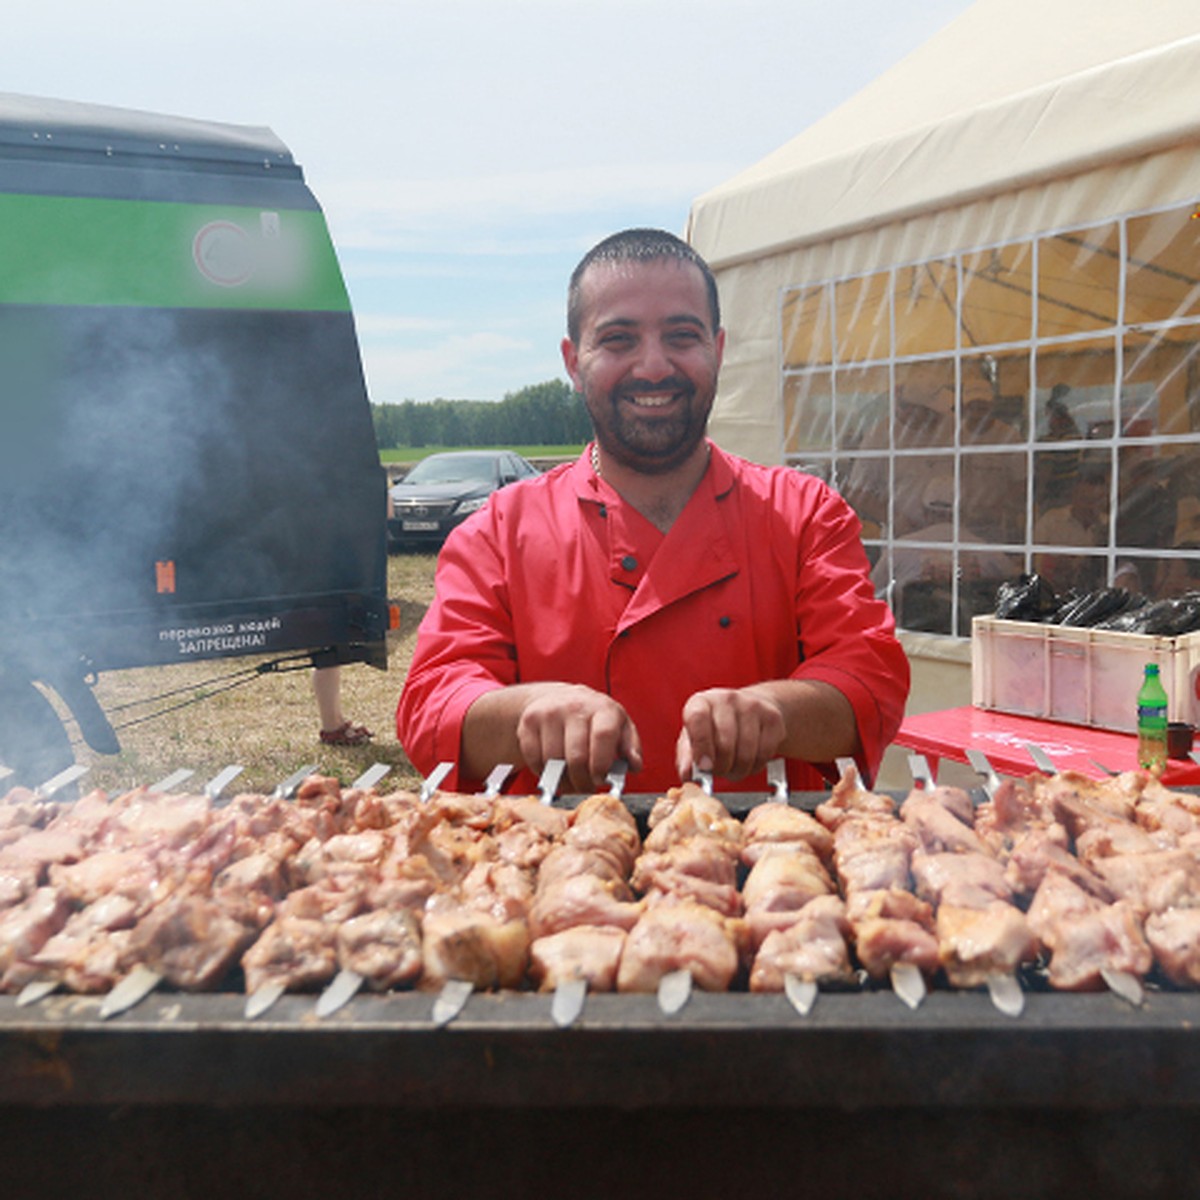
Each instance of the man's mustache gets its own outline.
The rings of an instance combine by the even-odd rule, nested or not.
[[[630,397],[645,394],[652,394],[667,391],[684,393],[690,396],[695,390],[694,384],[685,377],[668,377],[659,381],[639,380],[631,380],[621,385],[612,393],[615,398]]]

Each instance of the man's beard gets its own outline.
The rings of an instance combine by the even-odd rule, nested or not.
[[[587,403],[598,443],[607,455],[623,465],[646,474],[664,474],[676,468],[688,459],[704,437],[709,406],[697,402],[697,387],[687,378],[673,378],[654,384],[624,385],[596,402],[589,397]],[[642,393],[660,394],[669,391],[683,396],[683,411],[673,417],[641,419],[634,407],[623,402]],[[597,407],[604,419],[597,420]]]

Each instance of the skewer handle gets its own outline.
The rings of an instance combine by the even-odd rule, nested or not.
[[[191,769],[182,768],[168,775],[150,787],[149,792],[163,794],[168,793],[193,776],[195,772]]]
[[[908,756],[909,769],[915,784],[929,791],[936,785],[931,768],[924,755],[911,752]]]
[[[539,779],[538,790],[543,804],[548,805],[552,803],[559,786],[560,781],[565,769],[565,760],[559,759],[549,759],[546,764]]]
[[[356,779],[351,786],[357,789],[366,790],[372,787],[386,776],[392,769],[391,764],[381,763],[375,763]]]
[[[318,999],[314,1010],[317,1017],[322,1018],[332,1015],[352,999],[362,987],[364,980],[362,976],[356,972],[348,969],[342,969],[327,986]]]
[[[275,798],[291,799],[302,782],[317,770],[314,763],[301,768],[279,784],[273,794]]]
[[[138,964],[112,988],[101,1004],[99,1016],[104,1020],[119,1014],[133,1007],[153,991],[161,981],[162,976],[143,964]]]
[[[513,766],[509,764],[498,764],[488,776],[485,782],[483,794],[488,797],[494,797],[500,794],[505,782],[513,770]]]
[[[1053,775],[1057,773],[1057,768],[1047,753],[1042,747],[1032,743],[1026,743],[1026,748],[1038,769],[1048,774]]]
[[[460,980],[447,980],[433,1005],[432,1019],[437,1026],[444,1026],[457,1017],[462,1011],[473,992],[474,988],[470,981]]]
[[[811,1011],[816,1001],[818,994],[818,987],[816,983],[802,979],[790,973],[784,976],[784,992],[790,1004],[800,1015],[807,1016]]]
[[[202,791],[211,799],[219,797],[232,780],[243,771],[243,767],[239,765],[228,765],[207,783]]]
[[[773,793],[773,799],[782,802],[788,802],[788,785],[785,760],[781,758],[776,758],[768,761],[766,770],[768,783]]]
[[[610,786],[610,795],[617,799],[621,798],[625,787],[628,770],[628,763],[624,760],[618,759],[613,764],[606,777],[606,781]]]
[[[443,761],[430,774],[422,785],[419,796],[422,802],[426,802],[431,799],[443,780],[450,774],[454,766],[453,762]]]
[[[266,1013],[284,994],[286,990],[286,984],[282,982],[274,982],[263,985],[247,997],[244,1014],[247,1019],[254,1019]]]
[[[679,1012],[687,1003],[691,995],[693,980],[690,970],[684,968],[664,975],[659,983],[657,997],[660,1010],[666,1015],[673,1015]]]
[[[970,764],[977,773],[984,778],[984,789],[989,798],[993,798],[999,783],[999,778],[990,762],[983,753],[973,748],[969,748],[966,752]]]
[[[33,790],[38,798],[49,798],[88,772],[88,767],[76,764],[60,772]]]
[[[552,1001],[551,1014],[554,1024],[560,1028],[567,1028],[577,1020],[585,1004],[587,993],[587,981],[581,978],[561,980],[556,987]]]
[[[998,973],[989,976],[987,982],[990,997],[995,1008],[1002,1013],[1013,1018],[1020,1016],[1024,1008],[1024,994],[1017,979],[1011,975]]]
[[[898,962],[892,966],[890,973],[893,991],[908,1007],[915,1010],[923,1002],[927,991],[924,978],[919,968],[912,963]]]
[[[1144,1001],[1144,993],[1140,980],[1133,974],[1104,967],[1100,972],[1105,983],[1113,993],[1134,1007],[1140,1007]]]

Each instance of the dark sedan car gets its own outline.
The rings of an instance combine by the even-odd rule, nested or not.
[[[484,504],[491,493],[510,483],[540,474],[538,469],[518,454],[505,450],[482,450],[432,454],[415,465],[404,478],[391,488],[391,510],[388,521],[389,546],[394,549],[409,547],[438,548],[453,528]]]

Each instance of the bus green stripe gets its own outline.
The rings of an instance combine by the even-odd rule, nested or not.
[[[0,193],[0,304],[347,311],[348,296],[322,213],[308,210],[265,210],[244,207]]]

